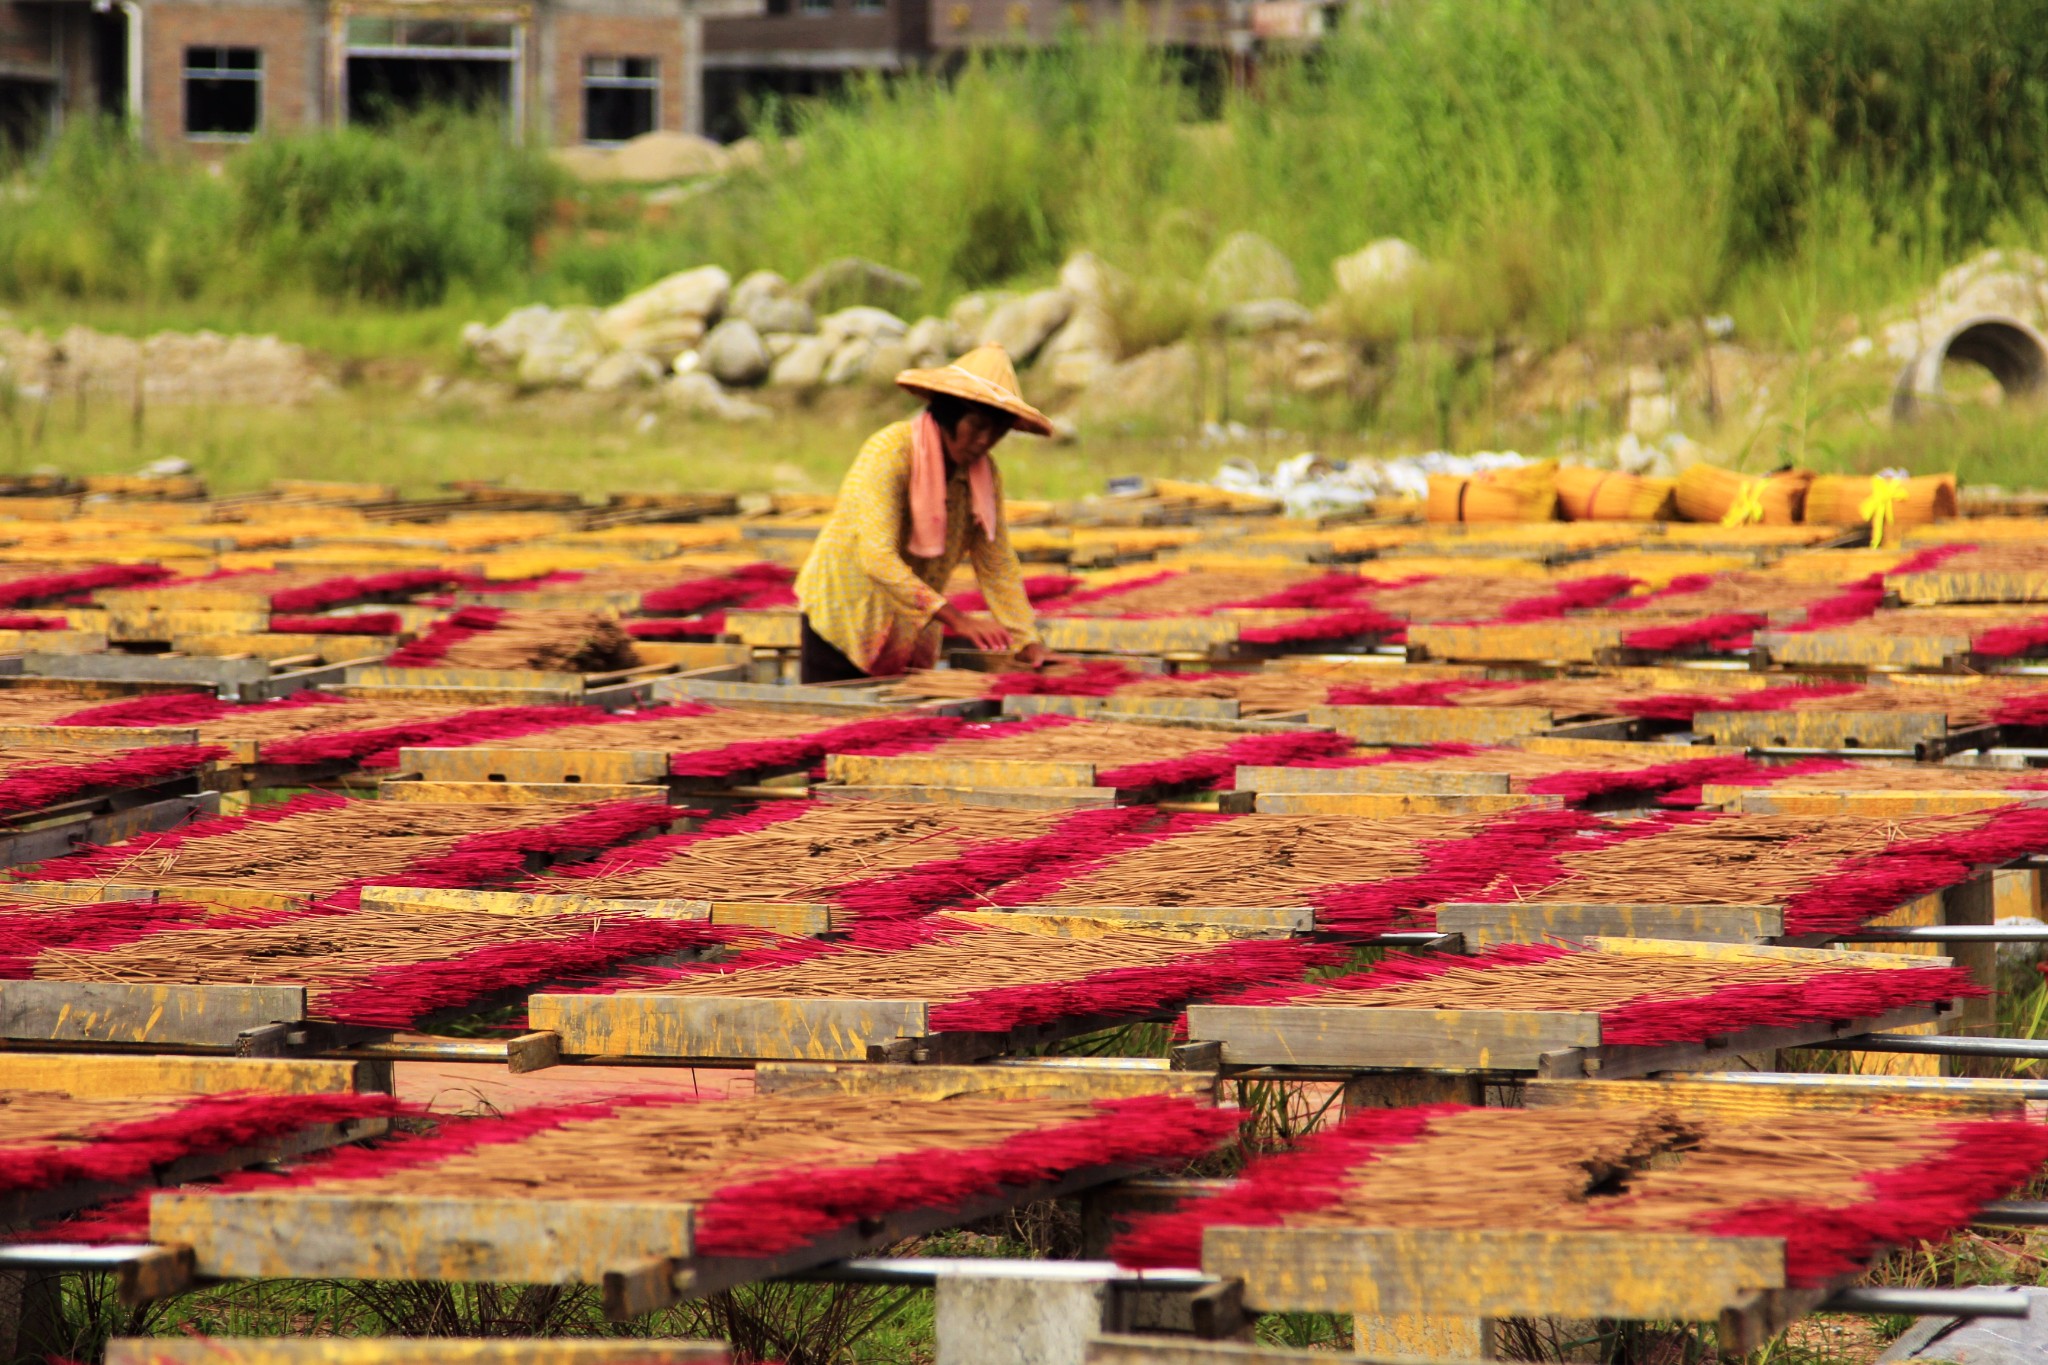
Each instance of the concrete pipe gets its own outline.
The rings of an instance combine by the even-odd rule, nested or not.
[[[2048,339],[2027,323],[2006,315],[1981,315],[1966,319],[1950,327],[1936,343],[1925,348],[1903,369],[1895,385],[1891,411],[1895,420],[1912,419],[1923,402],[1939,406],[1943,402],[1941,375],[1944,360],[1953,359],[1979,364],[1996,379],[2008,397],[2038,392],[2048,380]]]

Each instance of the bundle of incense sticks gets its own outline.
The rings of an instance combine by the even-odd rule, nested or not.
[[[1605,610],[1589,614],[1596,620],[1621,612],[1642,620],[1675,616],[1702,617],[1726,613],[1742,613],[1763,616],[1802,613],[1816,602],[1834,596],[1845,586],[1802,581],[1764,572],[1726,571],[1680,575],[1656,591],[1617,600]]]
[[[1347,752],[1354,746],[1341,736],[1311,732],[1244,735],[1108,721],[1089,721],[1057,716],[1039,716],[1024,721],[962,726],[958,733],[922,750],[931,757],[979,760],[1079,761],[1096,764],[1098,785],[1130,788],[1205,782],[1228,776],[1240,764],[1276,764]]]
[[[1783,1114],[1755,1120],[1683,1115],[1671,1112],[1478,1109],[1450,1105],[1358,1112],[1286,1154],[1256,1160],[1232,1189],[1173,1212],[1141,1218],[1111,1249],[1117,1260],[1132,1266],[1200,1265],[1202,1232],[1211,1227],[1477,1228],[1556,1231],[1638,1230],[1784,1238],[1788,1283],[1807,1288],[1859,1271],[1886,1248],[1939,1239],[1965,1225],[1979,1207],[2026,1182],[2048,1156],[2048,1127],[2028,1121],[1934,1121],[1908,1114]]]
[[[358,762],[367,767],[395,767],[398,748],[409,745],[455,746],[514,738],[565,725],[600,723],[613,714],[573,705],[481,708],[388,700],[358,702],[308,690],[277,701],[245,705],[221,701],[207,693],[165,693],[72,708],[34,722],[64,725],[130,727],[193,726],[207,742],[258,741],[260,760],[283,767]]]
[[[1550,710],[1558,720],[1632,714],[1637,703],[1655,703],[1670,692],[1669,678],[1624,673],[1605,676],[1518,681],[1509,679],[1445,678],[1403,681],[1398,669],[1388,681],[1340,683],[1329,687],[1326,700],[1330,705],[1532,707]],[[1692,694],[1704,703],[1693,709],[1741,709],[1752,696],[1781,690],[1787,692],[1786,706],[1812,695],[1796,687],[1771,688],[1762,681],[1738,676],[1711,680],[1712,692]],[[1854,690],[1847,683],[1839,691]]]
[[[533,669],[542,671],[597,672],[634,667],[640,662],[628,634],[615,619],[595,612],[574,610],[509,610],[491,607],[464,607],[432,628],[427,634],[390,656],[386,663],[401,667],[460,667],[493,670]]]
[[[1812,817],[1692,812],[1633,822],[1548,847],[1484,893],[1461,899],[1537,899],[1578,903],[1778,904],[1787,934],[1832,933],[1853,929],[1922,896],[1964,883],[1981,868],[2013,861],[2048,842],[2048,810],[2016,805],[1965,814],[1887,818],[1848,816]]]
[[[913,917],[947,905],[983,903],[984,890],[1032,869],[1043,870],[1131,843],[1158,812],[1140,807],[1066,813],[885,803],[782,804],[708,822],[693,833],[650,839],[553,871],[526,884],[531,890],[624,899],[692,899],[832,904],[858,917],[886,920]]]
[[[1310,906],[1321,928],[1369,936],[1413,920],[1430,904],[1511,889],[1520,878],[1555,876],[1545,853],[1578,832],[1604,827],[1579,812],[1535,810],[1488,818],[1432,815],[1370,819],[1324,816],[1172,816],[1122,842],[1065,865],[1033,872],[985,893],[995,904],[1044,907],[1175,905],[1231,907]]]
[[[0,1194],[47,1190],[78,1183],[128,1185],[153,1182],[157,1169],[185,1157],[231,1151],[322,1125],[395,1114],[400,1108],[390,1096],[371,1094],[290,1094],[86,1096],[30,1091],[0,1092]]]
[[[475,1004],[498,992],[576,977],[625,963],[724,942],[730,935],[699,922],[618,915],[505,916],[460,911],[224,914],[193,906],[113,902],[0,914],[6,945],[0,977],[51,981],[305,986],[310,1018],[371,1027],[409,1028],[436,1013]]]
[[[1627,593],[1638,581],[1625,575],[1597,574],[1557,580],[1543,587],[1523,578],[1493,578],[1441,575],[1418,582],[1391,585],[1371,593],[1367,603],[1378,611],[1409,622],[1499,624],[1556,619],[1572,612],[1609,603]]]
[[[1101,1168],[1175,1167],[1209,1151],[1237,1129],[1238,1116],[1179,1097],[1155,1096],[1097,1102],[877,1096],[712,1101],[644,1097],[530,1109],[500,1119],[443,1119],[435,1132],[401,1134],[373,1149],[350,1149],[316,1157],[281,1175],[245,1172],[200,1189],[217,1197],[296,1190],[371,1198],[428,1194],[438,1197],[573,1200],[694,1205],[693,1252],[705,1256],[765,1257],[797,1249],[847,1225],[911,1209],[948,1207]],[[147,1205],[138,1199],[113,1207],[89,1224],[68,1224],[66,1236],[83,1240],[132,1240],[147,1227]],[[534,1184],[536,1170],[549,1173],[544,1188]]]
[[[140,586],[160,582],[171,577],[171,571],[155,564],[98,565],[54,570],[46,564],[0,564],[0,607],[11,608],[72,599],[101,588]]]
[[[745,605],[781,605],[784,597],[794,600],[788,590],[796,575],[788,566],[760,561],[721,573],[679,577],[673,567],[666,570],[669,579],[661,585],[649,584],[639,604],[642,613],[669,616],[690,616],[713,607]]]
[[[1295,767],[1340,769],[1383,766],[1400,770],[1495,774],[1508,777],[1510,792],[1560,796],[1572,804],[1623,798],[1655,799],[1664,806],[1699,805],[1704,783],[1763,786],[1799,777],[1822,781],[1825,774],[1857,766],[1840,760],[1813,758],[1775,766],[1737,755],[1687,757],[1685,745],[1637,746],[1649,752],[1640,760],[1619,762],[1614,754],[1557,753],[1513,747],[1446,743],[1298,762]],[[1668,750],[1669,759],[1654,750]]]
[[[935,919],[868,931],[859,942],[833,946],[804,939],[696,970],[634,971],[625,977],[625,989],[701,998],[925,1000],[934,1004],[930,1026],[941,1031],[1000,1033],[1013,1027],[1153,1014],[1186,1001],[1245,986],[1298,981],[1306,971],[1343,961],[1342,949],[1299,942],[1206,942],[1158,933],[1127,931],[1100,937],[1064,937],[941,916]]]
[[[46,863],[16,876],[27,881],[85,881],[134,887],[176,887],[187,899],[204,900],[209,892],[261,891],[349,906],[360,886],[382,882],[426,886],[486,884],[520,875],[531,857],[595,851],[671,822],[679,812],[655,802],[533,807],[405,805],[310,794],[244,815],[202,821],[175,832],[149,834]]]
[[[1810,760],[1797,764],[1778,766],[1758,765],[1752,779],[1744,779],[1744,785],[1767,786],[1775,790],[1843,792],[1874,791],[2009,791],[2017,794],[2048,790],[2048,773],[2038,769],[2009,769],[1853,761]]]
[[[1506,945],[1467,959],[1396,954],[1369,970],[1310,983],[1269,986],[1217,1001],[1226,1005],[1282,1005],[1320,1008],[1598,1012],[1602,1044],[1645,1046],[1698,1042],[1750,1029],[1879,1016],[1893,1009],[1985,994],[1963,969],[1932,966],[1872,966],[1858,957],[1829,962],[1824,956],[1718,959],[1573,950],[1549,945]]]
[[[1062,616],[1119,617],[1197,615],[1262,599],[1302,582],[1325,577],[1320,571],[1305,567],[1261,571],[1227,570],[1208,571],[1164,570],[1065,593],[1049,604],[1049,614]]]
[[[2048,547],[2033,541],[1958,544],[1938,548],[1950,551],[1937,566],[1943,571],[1958,574],[1993,573],[2022,573],[2048,570]],[[1928,566],[1893,568],[1891,575],[1929,571]]]
[[[91,793],[123,788],[141,787],[196,774],[204,765],[229,756],[226,748],[204,745],[147,745],[125,750],[87,749],[53,743],[10,746],[0,757],[0,816],[20,814]]]

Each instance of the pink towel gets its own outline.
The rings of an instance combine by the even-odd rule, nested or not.
[[[942,433],[928,409],[914,421],[909,481],[909,507],[912,527],[907,547],[909,554],[932,560],[944,554],[947,536],[947,470]],[[992,458],[985,456],[969,467],[968,480],[973,515],[987,537],[995,536],[996,512]]]

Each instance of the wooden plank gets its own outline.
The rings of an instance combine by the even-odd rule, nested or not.
[[[942,757],[919,754],[876,756],[853,754],[827,754],[826,763],[827,781],[856,786],[930,786],[960,788],[1093,788],[1096,784],[1096,765],[1088,762],[1061,760],[985,759],[966,757]]]
[[[106,1365],[724,1365],[731,1359],[727,1343],[664,1338],[643,1339],[324,1337],[266,1338],[192,1337],[116,1338],[107,1342]]]
[[[766,929],[777,933],[814,936],[835,932],[845,927],[843,920],[848,917],[837,907],[825,903],[710,902],[710,922],[717,926]]]
[[[884,801],[894,803],[945,805],[967,805],[1006,809],[1099,809],[1117,805],[1117,789],[1101,787],[1023,787],[894,786],[821,784],[810,789],[811,795],[820,801],[841,802]]]
[[[1005,1065],[896,1065],[865,1063],[762,1062],[754,1071],[756,1094],[786,1096],[886,1095],[906,1098],[943,1099],[969,1095],[1008,1099],[1107,1099],[1159,1094],[1212,1098],[1217,1083],[1215,1072],[1173,1071],[1163,1059],[1105,1058],[1100,1065],[1021,1063]]]
[[[303,987],[252,985],[192,985],[41,981],[0,981],[0,1037],[38,1041],[145,1043],[176,1046],[230,1047],[243,1030],[277,1022],[296,1022],[306,1018],[306,993]]]
[[[170,643],[174,652],[191,655],[216,656],[248,654],[273,662],[311,655],[329,664],[385,656],[397,647],[398,637],[340,633],[328,634],[266,632],[261,634],[235,635],[218,634],[173,636]]]
[[[350,686],[459,689],[466,690],[546,690],[576,692],[583,690],[584,678],[579,674],[525,669],[503,670],[454,667],[398,667],[378,664],[351,667],[344,678]]]
[[[2037,570],[1994,570],[1960,571],[1937,570],[1921,573],[1884,575],[1884,585],[1897,593],[1902,603],[1909,606],[1927,606],[1961,603],[2019,603],[2048,601],[2048,574]]]
[[[687,1203],[487,1198],[473,1199],[364,1194],[268,1192],[222,1195],[163,1193],[151,1200],[150,1229],[152,1241],[192,1246],[198,1275],[221,1278],[332,1278],[549,1284],[600,1283],[605,1273],[690,1255],[693,1207]]]
[[[1264,1311],[1412,1313],[1447,1316],[1608,1318],[1707,1321],[1754,1290],[1783,1287],[1785,1281],[1783,1240],[1635,1231],[1484,1229],[1256,1228],[1211,1227],[1204,1234],[1203,1269],[1214,1275],[1244,1279],[1246,1305]]]
[[[1058,907],[1022,906],[951,912],[953,917],[1000,927],[1007,926],[1074,937],[1091,937],[1114,932],[1144,931],[1217,938],[1262,937],[1288,937],[1313,931],[1313,911],[1306,906],[1284,907],[1142,906]]]
[[[1551,728],[1552,712],[1534,707],[1325,706],[1315,706],[1308,713],[1311,724],[1329,727],[1369,745],[1422,745],[1446,742],[1495,743]]]
[[[1894,1112],[1958,1118],[2028,1116],[2035,1082],[1944,1077],[1775,1073],[1702,1073],[1645,1080],[1531,1079],[1524,1082],[1522,1104],[1526,1108],[1619,1109],[1675,1109],[1685,1113],[1734,1118],[1766,1118],[1805,1113]]]
[[[750,648],[796,649],[800,646],[801,629],[799,612],[792,608],[732,609],[725,613],[725,634]]]
[[[2010,805],[2048,805],[2048,795],[2023,791],[1951,790],[1922,790],[1833,792],[1805,790],[1790,791],[1737,787],[1704,787],[1702,804],[1737,810],[1742,813],[1819,816],[1850,815],[1891,817],[1967,813]]]
[[[1417,814],[1492,814],[1532,808],[1560,809],[1564,803],[1562,796],[1523,794],[1438,794],[1415,792],[1260,792],[1253,808],[1261,814],[1323,814],[1381,818]]]
[[[1108,1335],[1091,1338],[1085,1348],[1084,1365],[1419,1365],[1425,1357],[1440,1365],[1479,1365],[1480,1357],[1468,1355],[1424,1356],[1373,1351],[1357,1354],[1312,1350],[1293,1350],[1271,1345],[1200,1341],[1178,1336],[1148,1335]]]
[[[1057,652],[1140,654],[1208,653],[1236,642],[1242,625],[1239,619],[1221,616],[1203,617],[1188,616],[1135,620],[1112,618],[1042,617],[1037,624],[1047,649]]]
[[[625,785],[593,783],[483,782],[436,782],[407,780],[382,782],[379,787],[380,799],[415,804],[520,805],[631,800],[667,801],[667,786]]]
[[[1851,950],[1837,946],[1811,947],[1696,941],[1673,939],[1593,936],[1584,940],[1585,948],[1617,956],[1653,957],[1741,963],[1800,962],[1884,970],[1921,966],[1951,966],[1947,957],[1907,956],[1893,952]]]
[[[41,631],[7,629],[0,631],[0,654],[13,655],[34,652],[42,656],[63,655],[94,655],[106,653],[110,644],[105,631],[63,630]]]
[[[1737,744],[1752,748],[1912,750],[1919,743],[1942,739],[1948,734],[1947,713],[1936,711],[1883,712],[1832,712],[1804,709],[1761,712],[1701,711],[1694,716],[1693,729],[1717,743]]]
[[[1521,624],[1493,624],[1466,626],[1417,623],[1409,626],[1406,639],[1411,652],[1421,658],[1481,661],[1547,661],[1593,663],[1600,651],[1620,647],[1623,630],[1619,625],[1564,622],[1541,622]]]
[[[1227,1065],[1282,1065],[1373,1068],[1536,1071],[1544,1054],[1600,1044],[1599,1016],[1590,1012],[1522,1010],[1457,1010],[1321,1007],[1308,1003],[1278,1006],[1191,1005],[1187,1011],[1189,1041],[1218,1041]]]
[[[52,725],[0,725],[0,745],[58,745],[75,748],[120,750],[161,745],[190,745],[200,743],[196,728],[182,727],[147,728]]]
[[[166,902],[180,902],[234,909],[277,910],[303,909],[319,897],[311,894],[240,887],[172,884],[132,886],[118,882],[105,884],[104,890],[122,893],[120,898],[127,899],[132,892],[147,892],[149,898]]]
[[[772,703],[779,708],[832,711],[850,708],[878,708],[884,705],[879,688],[868,686],[842,688],[703,679],[693,679],[674,685],[673,694],[697,700],[746,704]]]
[[[1647,765],[1706,758],[1742,757],[1748,750],[1740,745],[1678,744],[1639,741],[1540,735],[1515,738],[1511,742],[1513,747],[1530,752],[1572,757],[1596,756],[1639,761]],[[1682,688],[1689,684],[1677,683],[1673,688]]]
[[[564,1055],[752,1060],[866,1061],[869,1047],[930,1034],[927,1003],[919,1000],[764,999],[621,992],[607,995],[533,995],[529,1001],[530,1027],[559,1033]]]
[[[1002,715],[1024,717],[1049,714],[1082,717],[1094,717],[1110,714],[1139,720],[1156,719],[1242,720],[1241,704],[1234,698],[1160,696],[1119,696],[1015,695],[1002,698]]]
[[[1773,664],[1789,666],[1940,669],[1969,654],[1970,638],[1964,635],[1891,636],[1845,631],[1818,631],[1807,633],[1760,631],[1753,637],[1755,646],[1766,653]]]
[[[1238,766],[1234,779],[1235,789],[1264,795],[1274,793],[1414,793],[1436,795],[1480,795],[1507,794],[1510,780],[1504,773],[1441,770],[1424,766],[1394,763],[1380,766],[1357,768],[1317,768]]]
[[[1668,938],[1738,943],[1766,941],[1783,935],[1783,912],[1776,905],[1688,905],[1600,904],[1523,901],[1499,903],[1455,903],[1438,906],[1435,920],[1440,931],[1463,934],[1468,952],[1501,943],[1577,940],[1599,935],[1627,938]]]
[[[176,796],[70,820],[0,837],[0,867],[16,867],[70,854],[83,844],[108,845],[142,833],[176,828],[196,819],[221,813],[221,793],[203,792],[192,795]]]
[[[586,703],[587,695],[581,685],[522,688],[509,688],[398,684],[378,685],[345,682],[328,689],[350,700],[416,702],[479,707],[525,705],[575,705]]]
[[[47,679],[77,679],[152,682],[179,682],[218,686],[258,683],[271,678],[270,664],[260,659],[197,658],[140,654],[108,654],[74,655],[32,651],[23,656],[23,672]]]
[[[713,906],[709,900],[675,899],[627,899],[561,894],[524,893],[457,889],[372,886],[362,889],[360,905],[365,911],[393,911],[481,913],[520,918],[541,918],[570,915],[629,916],[679,920],[710,920]]]
[[[270,614],[267,604],[259,608],[242,610],[155,606],[138,609],[110,608],[107,614],[107,636],[112,641],[168,641],[175,637],[254,634],[268,631]]]
[[[54,1091],[81,1097],[108,1097],[155,1094],[211,1094],[247,1092],[301,1095],[388,1091],[388,1068],[370,1062],[346,1060],[61,1053],[0,1051],[0,1091],[31,1090]]]

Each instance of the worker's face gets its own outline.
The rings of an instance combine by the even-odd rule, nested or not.
[[[986,456],[1011,428],[1009,418],[990,410],[970,409],[959,420],[946,443],[946,454],[954,464],[963,468]]]

